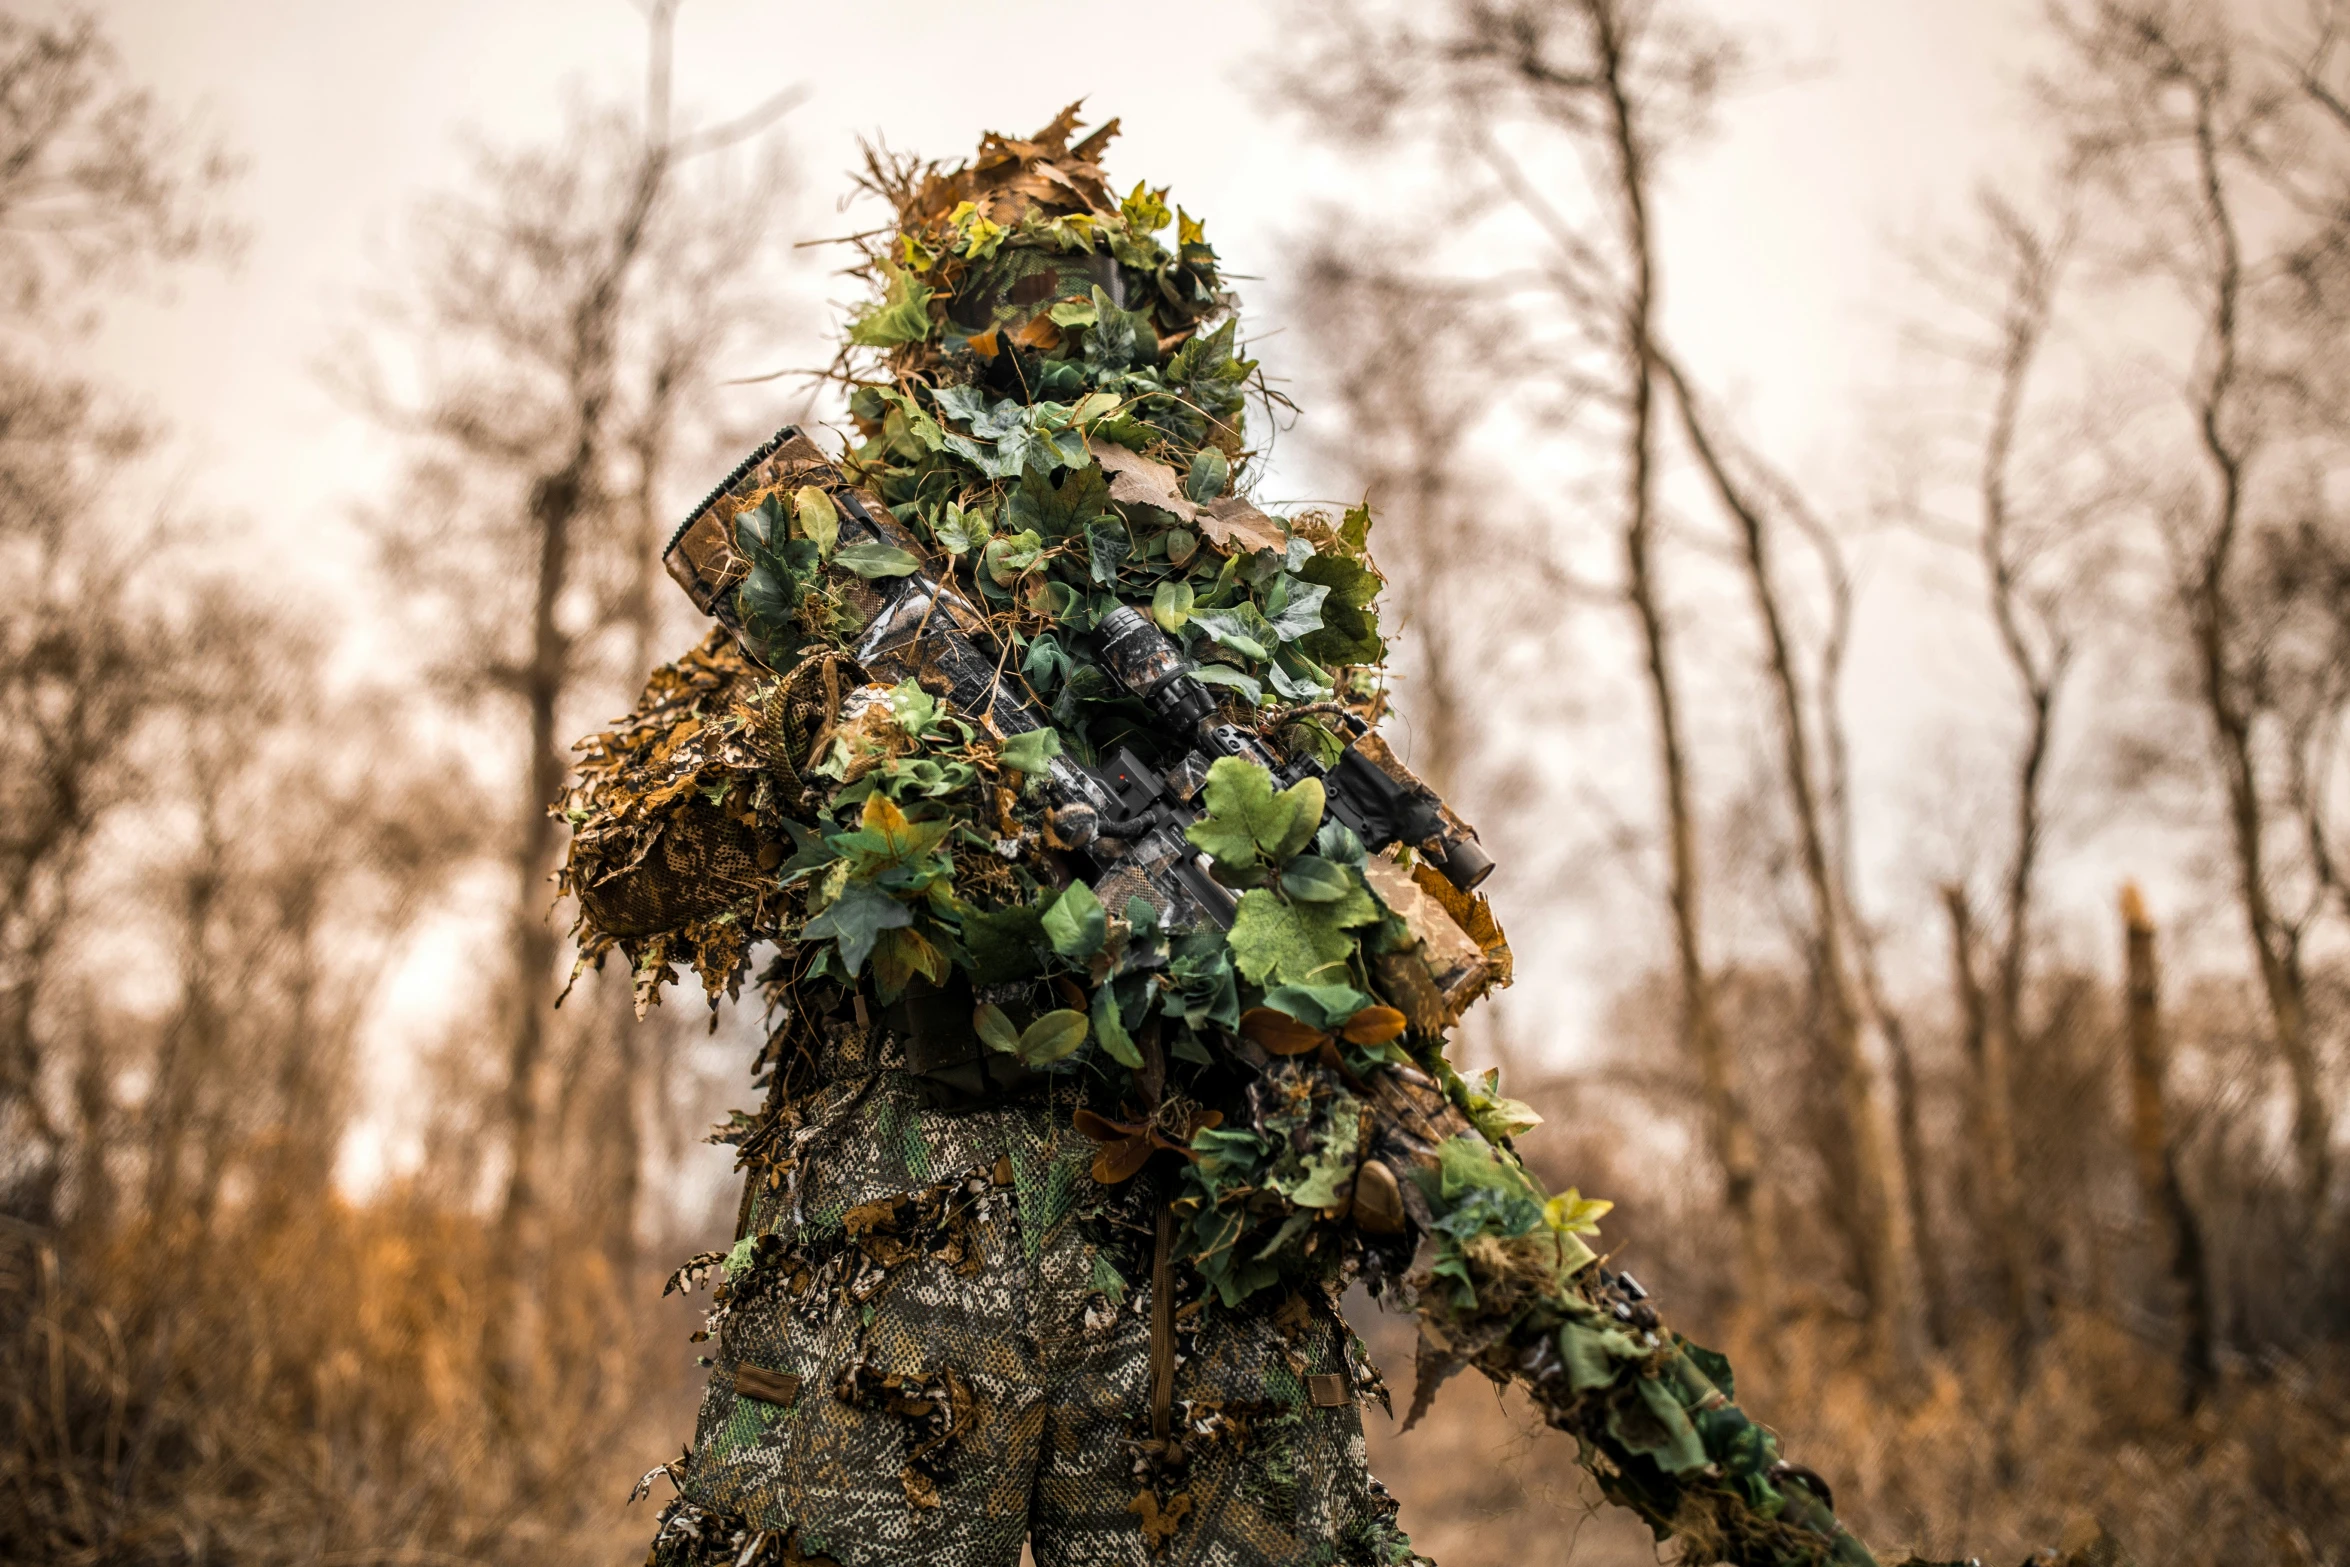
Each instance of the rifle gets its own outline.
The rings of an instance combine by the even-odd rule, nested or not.
[[[1183,834],[1201,813],[1197,798],[1213,760],[1229,755],[1262,764],[1284,788],[1311,775],[1324,782],[1328,814],[1351,829],[1373,853],[1402,842],[1418,850],[1463,892],[1479,885],[1495,868],[1473,831],[1353,714],[1341,715],[1346,744],[1336,762],[1325,768],[1310,756],[1284,761],[1249,728],[1223,721],[1213,697],[1170,638],[1133,606],[1119,606],[1093,632],[1094,647],[1115,679],[1193,745],[1163,774],[1124,746],[1093,766],[1064,755],[1053,759],[1044,778],[1055,835],[1081,856],[1106,907],[1121,910],[1131,896],[1145,897],[1169,928],[1230,925],[1235,901]],[[850,656],[874,679],[892,683],[910,678],[1004,739],[1045,727],[1050,720],[1004,671],[1004,658],[982,612],[950,581],[931,571],[925,549],[884,507],[870,503],[796,426],[786,426],[720,483],[676,532],[664,552],[664,564],[701,609],[744,638],[732,591],[748,571],[732,532],[730,503],[778,485],[815,483],[830,495],[840,516],[839,545],[868,541],[897,548],[926,564],[900,577],[840,584],[867,621]]]

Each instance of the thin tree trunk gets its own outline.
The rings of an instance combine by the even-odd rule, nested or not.
[[[2054,635],[2045,651],[2035,647],[2023,623],[2023,596],[2013,542],[2010,472],[2022,408],[2053,307],[2056,258],[2021,221],[1994,205],[1992,218],[2014,252],[2000,331],[1997,383],[1978,481],[1981,513],[1980,544],[1991,618],[2026,702],[2026,737],[2016,762],[2011,843],[2002,888],[2003,927],[1978,1050],[1973,1057],[1978,1132],[1982,1139],[1990,1218],[2004,1241],[1997,1254],[2019,1384],[2040,1329],[2020,1186],[2013,1114],[2013,1066],[2024,1035],[2022,1013],[2056,698],[2070,661],[2068,644]]]
[[[1737,1086],[1731,1047],[1722,1028],[1702,945],[1702,899],[1694,810],[1670,640],[1655,560],[1655,355],[1653,337],[1656,290],[1644,157],[1625,83],[1618,21],[1610,5],[1590,7],[1607,96],[1631,276],[1622,323],[1628,415],[1624,536],[1628,599],[1640,625],[1647,676],[1656,716],[1668,846],[1668,898],[1674,930],[1684,1045],[1699,1065],[1710,1146],[1722,1174],[1725,1198],[1739,1235],[1741,1254],[1740,1294],[1750,1337],[1768,1355],[1769,1336],[1763,1329],[1776,1309],[1777,1283],[1768,1186],[1761,1180],[1754,1134]]]
[[[1981,1244],[1996,1273],[2011,1352],[2011,1372],[2020,1382],[2026,1365],[2030,1309],[2029,1239],[2020,1221],[2015,1143],[2003,1039],[1991,1019],[1991,1001],[1981,981],[1972,913],[1965,888],[1952,883],[1942,889],[1951,928],[1953,981],[1962,1020],[1962,1042],[1975,1089],[1971,1101],[1973,1141],[1981,1155],[1972,1166],[1977,1184],[1975,1208],[1982,1218]]]
[[[2201,199],[2218,253],[2206,330],[2211,367],[2197,403],[2198,436],[2218,489],[2211,534],[2184,592],[2201,687],[2223,779],[2239,895],[2270,1013],[2276,1047],[2288,1070],[2295,1106],[2293,1136],[2306,1209],[2314,1222],[2330,1185],[2332,1118],[2310,1032],[2299,935],[2275,910],[2267,880],[2265,816],[2254,746],[2252,714],[2230,661],[2234,614],[2227,580],[2243,524],[2248,454],[2227,429],[2240,372],[2241,300],[2245,272],[2240,237],[2222,171],[2212,86],[2195,79],[2194,145]]]
[[[1841,702],[1841,681],[1852,633],[1854,592],[1839,540],[1807,507],[1792,486],[1773,480],[1773,487],[1817,553],[1828,582],[1831,618],[1821,651],[1818,695],[1833,851],[1832,868],[1840,908],[1852,936],[1854,961],[1862,996],[1885,1041],[1893,1096],[1894,1124],[1910,1231],[1917,1262],[1926,1334],[1936,1349],[1950,1342],[1949,1289],[1939,1248],[1933,1244],[1927,1197],[1928,1164],[1923,1137],[1915,1060],[1905,1022],[1884,984],[1874,928],[1864,915],[1858,891],[1849,743]]]
[[[2181,1375],[2183,1405],[2191,1414],[2215,1388],[2217,1373],[2212,1308],[2201,1227],[2179,1177],[2174,1134],[2168,1120],[2164,1083],[2168,1053],[2161,1025],[2156,930],[2135,883],[2123,887],[2120,902],[2125,931],[2127,1033],[2130,1067],[2134,1163],[2146,1212],[2161,1241],[2182,1312]]]
[[[1783,773],[1797,827],[1799,856],[1811,904],[1813,961],[1822,999],[1827,1045],[1838,1072],[1842,1112],[1862,1183],[1858,1205],[1862,1219],[1873,1348],[1886,1366],[1906,1375],[1919,1361],[1913,1279],[1914,1243],[1901,1171],[1881,1112],[1844,944],[1844,923],[1830,866],[1820,796],[1815,783],[1800,680],[1770,564],[1768,531],[1758,509],[1728,472],[1679,366],[1659,354],[1656,361],[1672,391],[1693,451],[1740,535],[1748,578],[1765,635],[1769,672],[1777,701]]]

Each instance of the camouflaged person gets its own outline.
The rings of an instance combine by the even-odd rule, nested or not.
[[[1584,1238],[1607,1205],[1541,1192],[1510,1146],[1531,1116],[1445,1061],[1446,1032],[1510,967],[1475,834],[1378,741],[1386,695],[1368,512],[1274,518],[1248,502],[1245,409],[1254,376],[1201,226],[1143,185],[1118,199],[1098,166],[1115,121],[1076,143],[1074,109],[1026,141],[991,136],[957,169],[871,160],[867,183],[896,207],[896,229],[866,259],[880,296],[849,328],[856,443],[836,458],[794,429],[751,454],[682,525],[666,559],[717,630],[651,681],[630,717],[589,742],[566,802],[583,966],[623,952],[644,1007],[682,964],[717,1002],[756,972],[772,1026],[756,1066],[765,1101],[721,1130],[747,1174],[734,1247],[689,1261],[672,1286],[710,1284],[711,1383],[651,1552],[653,1563],[894,1562],[1056,1563],[1399,1563],[1418,1559],[1364,1461],[1360,1407],[1386,1395],[1336,1304],[1355,1279],[1421,1319],[1419,1399],[1463,1366],[1525,1386],[1609,1495],[1701,1560],[1871,1563],[1833,1516],[1825,1487],[1737,1409],[1727,1363],[1663,1328],[1635,1282],[1600,1267]]]

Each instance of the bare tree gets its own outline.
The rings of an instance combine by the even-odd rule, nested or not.
[[[1704,125],[1721,81],[1740,67],[1734,42],[1687,17],[1605,0],[1527,0],[1513,4],[1465,3],[1443,7],[1434,21],[1381,23],[1349,8],[1325,8],[1316,34],[1325,50],[1293,74],[1293,85],[1340,127],[1365,135],[1388,134],[1409,111],[1434,111],[1439,133],[1466,168],[1484,175],[1484,190],[1460,207],[1465,221],[1497,206],[1524,221],[1535,244],[1532,269],[1488,280],[1494,286],[1548,297],[1556,336],[1524,350],[1579,424],[1597,428],[1614,481],[1621,600],[1637,627],[1656,737],[1668,914],[1673,928],[1683,1042],[1702,1077],[1706,1134],[1741,1240],[1740,1294],[1755,1321],[1766,1319],[1776,1292],[1768,1192],[1706,952],[1700,832],[1672,611],[1660,548],[1656,242],[1652,230],[1652,167],[1662,154]],[[1547,136],[1563,143],[1573,174],[1554,182],[1528,161],[1527,140]]]
[[[1798,664],[1786,598],[1773,556],[1777,532],[1760,488],[1732,468],[1737,456],[1714,432],[1710,414],[1677,363],[1658,350],[1655,356],[1698,464],[1735,528],[1757,617],[1764,630],[1767,674],[1775,697],[1781,773],[1797,837],[1798,859],[1809,902],[1808,957],[1822,1012],[1823,1043],[1837,1076],[1844,1123],[1861,1188],[1856,1200],[1875,1349],[1888,1365],[1906,1368],[1916,1360],[1915,1237],[1904,1171],[1882,1112],[1851,955],[1851,899],[1840,889],[1827,802],[1819,783],[1817,750],[1810,734],[1813,702]]]
[[[234,238],[212,199],[230,171],[227,159],[163,116],[151,96],[126,82],[120,60],[92,18],[77,10],[46,21],[0,16],[0,287],[11,304],[0,352],[0,1128],[12,1154],[0,1180],[53,1183],[72,1131],[53,1114],[57,1052],[48,1017],[62,946],[79,910],[88,852],[99,830],[137,791],[136,741],[163,699],[161,674],[179,654],[179,639],[148,592],[161,552],[161,519],[143,535],[119,527],[129,473],[155,436],[72,369],[64,351],[98,318],[99,286],[133,282],[162,265],[221,250]],[[103,529],[92,524],[102,496],[115,512]]]
[[[363,379],[360,390],[416,451],[409,496],[380,530],[396,578],[426,591],[453,631],[454,652],[437,670],[455,693],[520,723],[522,743],[507,861],[512,879],[501,1031],[505,1042],[499,1122],[506,1150],[498,1252],[507,1270],[523,1267],[535,1242],[544,1082],[558,943],[547,902],[559,830],[547,814],[569,764],[564,742],[587,694],[608,705],[648,659],[655,629],[656,509],[670,463],[706,408],[716,361],[766,321],[765,283],[754,272],[781,201],[784,170],[771,145],[743,174],[710,157],[757,140],[798,98],[794,88],[721,126],[689,131],[672,123],[670,45],[681,0],[649,0],[646,90],[638,110],[583,113],[557,148],[480,156],[476,190],[428,210],[412,305],[402,320],[424,374],[423,398],[402,404]]]
[[[2177,1132],[2166,1086],[2167,1048],[2162,1021],[2156,927],[2135,884],[2124,886],[2119,901],[2125,936],[2126,1012],[2130,1067],[2132,1147],[2141,1195],[2149,1218],[2164,1241],[2171,1276],[2185,1321],[2180,1352],[2183,1402],[2190,1413],[2212,1394],[2217,1378],[2215,1331],[2200,1219],[2185,1193],[2178,1166]]]
[[[2253,604],[2246,557],[2276,522],[2284,485],[2296,469],[2340,456],[2339,436],[2295,417],[2308,389],[2339,376],[2338,312],[2311,317],[2308,293],[2350,236],[2350,207],[2340,201],[2346,126],[2327,106],[2327,51],[2295,61],[2208,6],[2109,0],[2059,14],[2072,71],[2050,98],[2076,170],[2109,197],[2120,261],[2131,275],[2167,284],[2191,314],[2194,352],[2180,397],[2195,460],[2175,475],[2158,515],[2195,698],[2205,718],[2240,908],[2294,1109],[2292,1140],[2306,1206],[2315,1216],[2330,1184],[2333,1112],[2312,1024],[2304,942],[2321,901],[2295,894],[2313,875],[2293,854],[2292,829],[2280,832],[2273,759],[2272,626]]]

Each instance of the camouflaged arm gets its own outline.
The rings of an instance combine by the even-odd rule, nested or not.
[[[1837,1520],[1826,1482],[1782,1461],[1776,1436],[1737,1407],[1729,1361],[1666,1328],[1638,1284],[1591,1261],[1563,1279],[1555,1252],[1572,1240],[1542,1231],[1465,1251],[1471,1307],[1447,1283],[1419,1274],[1411,1282],[1423,1333],[1414,1419],[1446,1376],[1472,1364],[1495,1382],[1524,1386],[1550,1425],[1577,1437],[1578,1458],[1610,1501],[1637,1511],[1658,1537],[1682,1542],[1684,1560],[1731,1563],[1739,1567],[1876,1567],[1877,1557]],[[1356,1176],[1354,1221],[1371,1235],[1399,1232],[1411,1243],[1440,1222],[1430,1201],[1445,1143],[1479,1135],[1440,1089],[1418,1070],[1381,1072],[1371,1084],[1375,1116],[1369,1158]],[[1390,1193],[1399,1212],[1384,1211]]]

